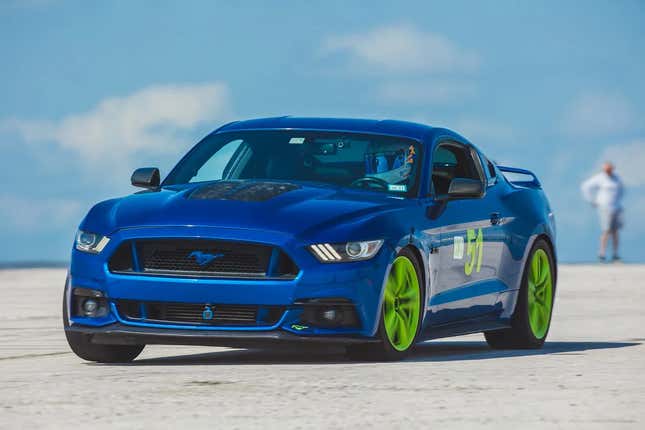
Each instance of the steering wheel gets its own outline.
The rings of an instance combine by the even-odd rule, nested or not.
[[[371,188],[371,185],[375,185],[380,188],[387,190],[389,183],[379,178],[366,176],[355,180],[349,185],[353,187],[364,188]]]

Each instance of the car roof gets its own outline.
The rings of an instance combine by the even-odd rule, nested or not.
[[[381,134],[405,137],[422,141],[427,139],[434,134],[449,135],[465,140],[457,134],[449,130],[412,122],[386,119],[387,120],[341,118],[300,117],[283,116],[279,117],[262,118],[238,121],[227,124],[215,131],[215,133],[223,132],[249,130],[290,129],[342,131],[358,133]]]

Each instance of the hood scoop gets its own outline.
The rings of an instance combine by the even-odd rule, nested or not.
[[[251,202],[259,202],[268,200],[290,191],[302,188],[298,185],[289,183],[277,182],[258,182],[236,181],[221,181],[215,183],[207,184],[197,188],[187,196],[188,199],[212,200],[231,200]]]

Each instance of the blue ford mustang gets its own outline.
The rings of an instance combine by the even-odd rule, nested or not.
[[[63,315],[66,336],[72,350],[83,359],[102,362],[132,361],[147,344],[185,344],[248,347],[276,346],[289,342],[322,342],[345,345],[350,358],[388,360],[403,358],[418,341],[482,331],[492,348],[540,348],[548,335],[556,285],[555,229],[553,215],[537,178],[527,170],[497,166],[466,139],[450,130],[401,121],[280,117],[233,122],[209,134],[184,157],[162,182],[157,168],[137,169],[131,183],[146,190],[96,204],[82,221],[77,234],[64,296]]]

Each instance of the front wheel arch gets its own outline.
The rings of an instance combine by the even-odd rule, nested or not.
[[[424,280],[422,261],[418,260],[418,254],[406,245],[397,252],[385,275],[377,319],[377,329],[375,336],[378,342],[352,345],[347,347],[347,353],[350,358],[373,361],[389,361],[402,359],[412,350],[423,328],[425,304],[425,290],[421,284]],[[416,278],[413,284],[411,278],[407,278],[407,283],[404,275],[396,275],[404,272],[395,272],[394,278],[399,278],[396,284],[400,286],[392,290],[391,270],[397,264],[402,264],[397,270],[411,270],[410,263],[414,268]],[[386,288],[392,295],[388,302],[390,309],[389,315],[409,325],[407,330],[398,330],[395,322],[394,326],[388,325],[395,320],[386,321],[387,317],[385,313],[386,301]],[[406,317],[399,312],[406,314],[406,304],[410,300],[417,301],[418,309],[408,312]],[[419,295],[412,300],[413,295],[409,295],[406,289],[415,284]],[[404,259],[398,263],[395,261],[401,257],[407,258],[407,264]],[[393,335],[390,330],[392,326],[397,334]],[[404,338],[403,345],[396,345]],[[411,329],[414,320],[415,329]],[[396,312],[398,316],[394,316],[392,312]],[[405,265],[409,265],[407,269],[404,269]],[[407,336],[413,333],[412,338]],[[396,337],[396,341],[392,336]]]

